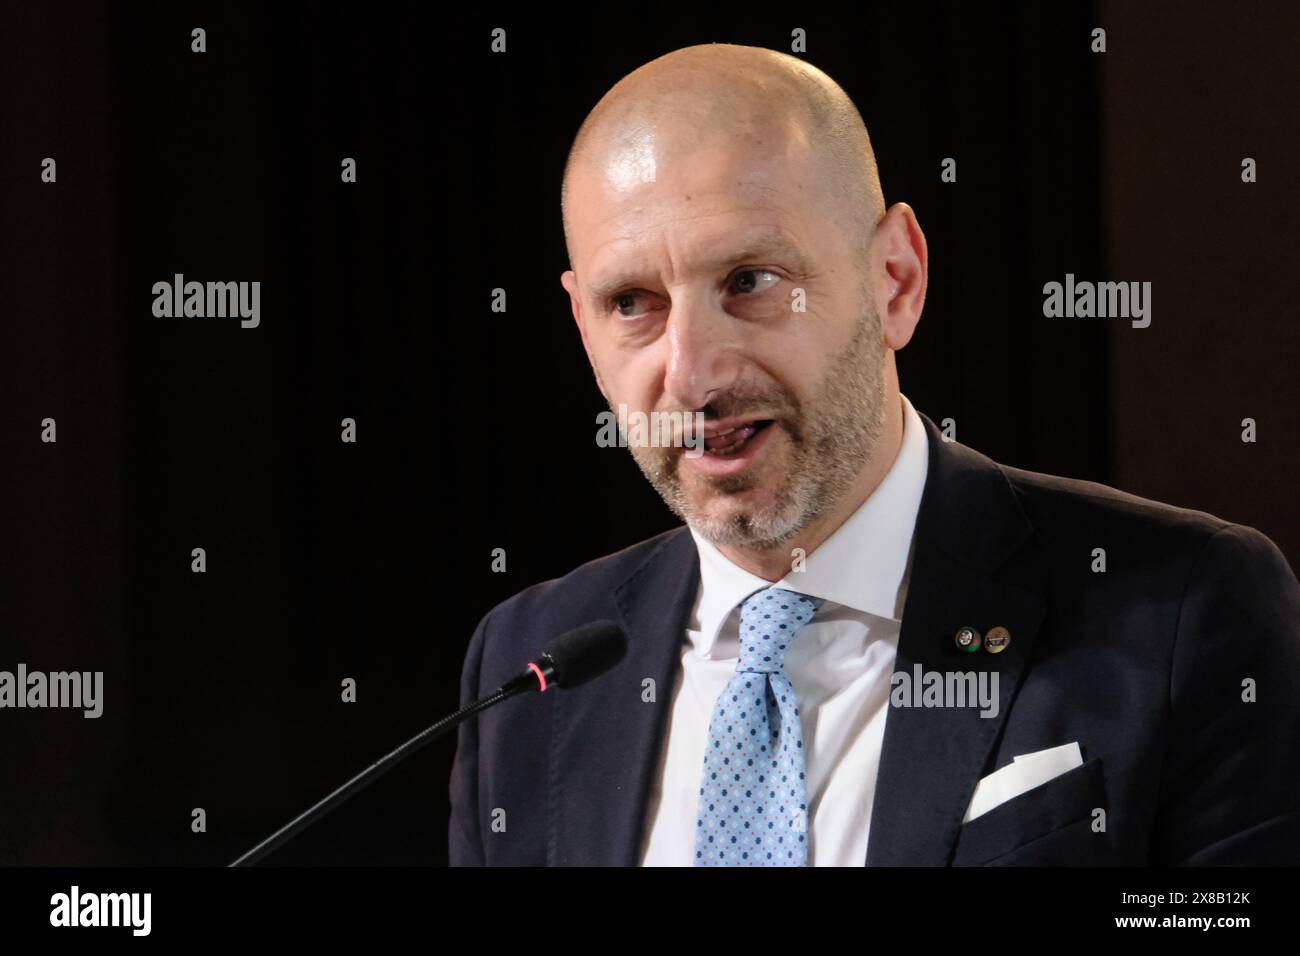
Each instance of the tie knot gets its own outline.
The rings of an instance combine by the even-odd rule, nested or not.
[[[782,669],[790,646],[802,627],[811,621],[821,603],[820,599],[779,588],[771,587],[759,591],[747,598],[741,606],[740,649],[737,671],[776,673]]]

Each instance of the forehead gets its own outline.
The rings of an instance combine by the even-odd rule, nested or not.
[[[743,136],[684,144],[665,144],[649,129],[621,138],[594,161],[575,173],[571,182],[570,220],[576,269],[598,283],[610,269],[624,267],[629,260],[645,259],[667,244],[675,256],[689,260],[719,246],[754,245],[804,247],[817,216],[818,190],[806,142],[797,137]]]

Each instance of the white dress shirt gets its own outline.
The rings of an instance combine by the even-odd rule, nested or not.
[[[800,632],[787,654],[785,670],[796,692],[804,744],[808,806],[808,866],[865,866],[868,835],[910,563],[912,538],[928,466],[928,443],[923,423],[907,398],[901,395],[904,427],[900,450],[890,470],[870,497],[806,559],[805,571],[792,573],[774,584],[738,567],[692,529],[700,559],[700,585],[685,635],[679,677],[674,686],[664,744],[649,798],[640,858],[641,866],[693,866],[698,797],[711,718],[716,700],[734,674],[739,654],[740,604],[753,592],[773,585],[823,599],[819,612]]]

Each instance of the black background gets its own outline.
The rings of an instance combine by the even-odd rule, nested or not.
[[[7,9],[0,31],[0,170],[4,184],[0,351],[5,477],[0,496],[0,669],[105,671],[105,716],[91,721],[74,711],[0,710],[0,864],[223,864],[404,738],[455,707],[460,658],[476,622],[503,597],[677,524],[625,453],[593,444],[599,398],[558,280],[566,265],[557,193],[567,146],[586,112],[616,79],[658,55],[695,42],[735,42],[788,50],[791,28],[808,30],[808,60],[831,74],[858,103],[873,138],[887,203],[909,202],[927,235],[932,273],[923,322],[898,361],[903,392],[932,419],[955,418],[958,439],[1007,464],[1102,482],[1260,528],[1300,564],[1296,503],[1299,339],[1291,291],[1297,208],[1294,39],[1300,18],[1287,4],[1193,11],[1176,4],[858,5],[855,19],[807,5],[776,18],[745,9],[648,10],[635,22],[573,10],[557,16],[453,18],[429,4],[363,8],[37,4]],[[449,738],[275,855],[268,864],[444,863]],[[1065,277],[1153,282],[1153,324],[1043,318],[1042,285]],[[179,272],[196,281],[261,281],[261,327],[243,330],[236,319],[155,319],[151,287]],[[1241,157],[1258,159],[1259,183],[1240,182]],[[1089,52],[1092,27],[1108,29],[1108,53]],[[341,158],[357,159],[358,183],[340,183]],[[358,443],[340,443],[341,418],[357,419]],[[958,159],[958,183],[939,181],[942,158]],[[58,184],[39,181],[44,156],[58,160]],[[38,440],[45,416],[58,420],[58,444]],[[1259,421],[1259,443],[1239,441],[1245,416]],[[507,53],[490,52],[492,28],[507,29]],[[190,572],[192,548],[207,549],[207,573]],[[506,548],[508,573],[491,573],[491,550]],[[207,29],[207,53],[190,52],[193,27]],[[192,808],[207,810],[208,832],[190,832]],[[358,681],[358,702],[339,701],[345,677]],[[489,309],[495,287],[507,289],[508,312]]]

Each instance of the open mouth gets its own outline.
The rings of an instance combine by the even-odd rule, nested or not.
[[[756,420],[705,439],[704,448],[709,454],[719,457],[727,457],[739,454],[754,437],[773,423],[773,420]]]

